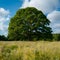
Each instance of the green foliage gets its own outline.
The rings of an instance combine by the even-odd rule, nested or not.
[[[0,35],[0,41],[7,41],[8,40],[7,37],[3,36],[5,35]]]
[[[58,41],[60,41],[60,34],[53,34],[53,40]]]
[[[34,40],[38,40],[45,39],[43,40],[52,39],[52,35],[51,32],[52,32],[50,27],[49,26],[50,22],[43,13],[35,8],[31,7],[27,7],[29,8],[21,9],[20,9],[17,11],[15,16],[11,18],[8,30],[8,36],[9,40],[30,40],[30,41]]]

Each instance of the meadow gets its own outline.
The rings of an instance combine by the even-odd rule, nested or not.
[[[60,42],[56,42],[58,41],[54,42],[42,41],[31,42],[33,41],[29,42],[31,41],[5,41],[7,42],[3,41],[0,41],[0,60],[60,60]]]

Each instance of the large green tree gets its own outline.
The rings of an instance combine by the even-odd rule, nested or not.
[[[24,9],[20,9],[17,11],[15,16],[11,18],[8,30],[8,36],[9,40],[31,40],[29,41],[34,40],[38,40],[42,39],[46,40],[47,39],[51,39],[52,37],[51,31],[52,32],[50,27],[49,26],[50,22],[42,12],[33,7],[28,7]]]

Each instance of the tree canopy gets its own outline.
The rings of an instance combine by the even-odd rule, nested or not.
[[[11,18],[9,25],[8,32],[8,36],[9,40],[31,40],[29,41],[35,40],[39,40],[44,39],[44,40],[48,39],[52,39],[52,33],[51,35],[52,31],[50,27],[49,28],[50,22],[42,12],[33,7],[26,7],[28,8],[20,9],[16,12],[15,16]]]

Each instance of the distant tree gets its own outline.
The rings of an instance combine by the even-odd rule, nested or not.
[[[60,34],[58,32],[57,34],[53,34],[53,40],[58,41],[60,41]]]
[[[58,41],[60,41],[60,34],[58,34]]]
[[[29,41],[34,40],[39,40],[44,39],[44,40],[48,39],[52,39],[52,34],[51,33],[52,31],[50,27],[49,26],[50,22],[42,12],[33,7],[29,7],[24,9],[19,9],[14,17],[11,18],[9,25],[8,32],[8,36],[9,40],[31,40]]]
[[[0,41],[7,41],[7,37],[3,36],[5,35],[0,35]]]

